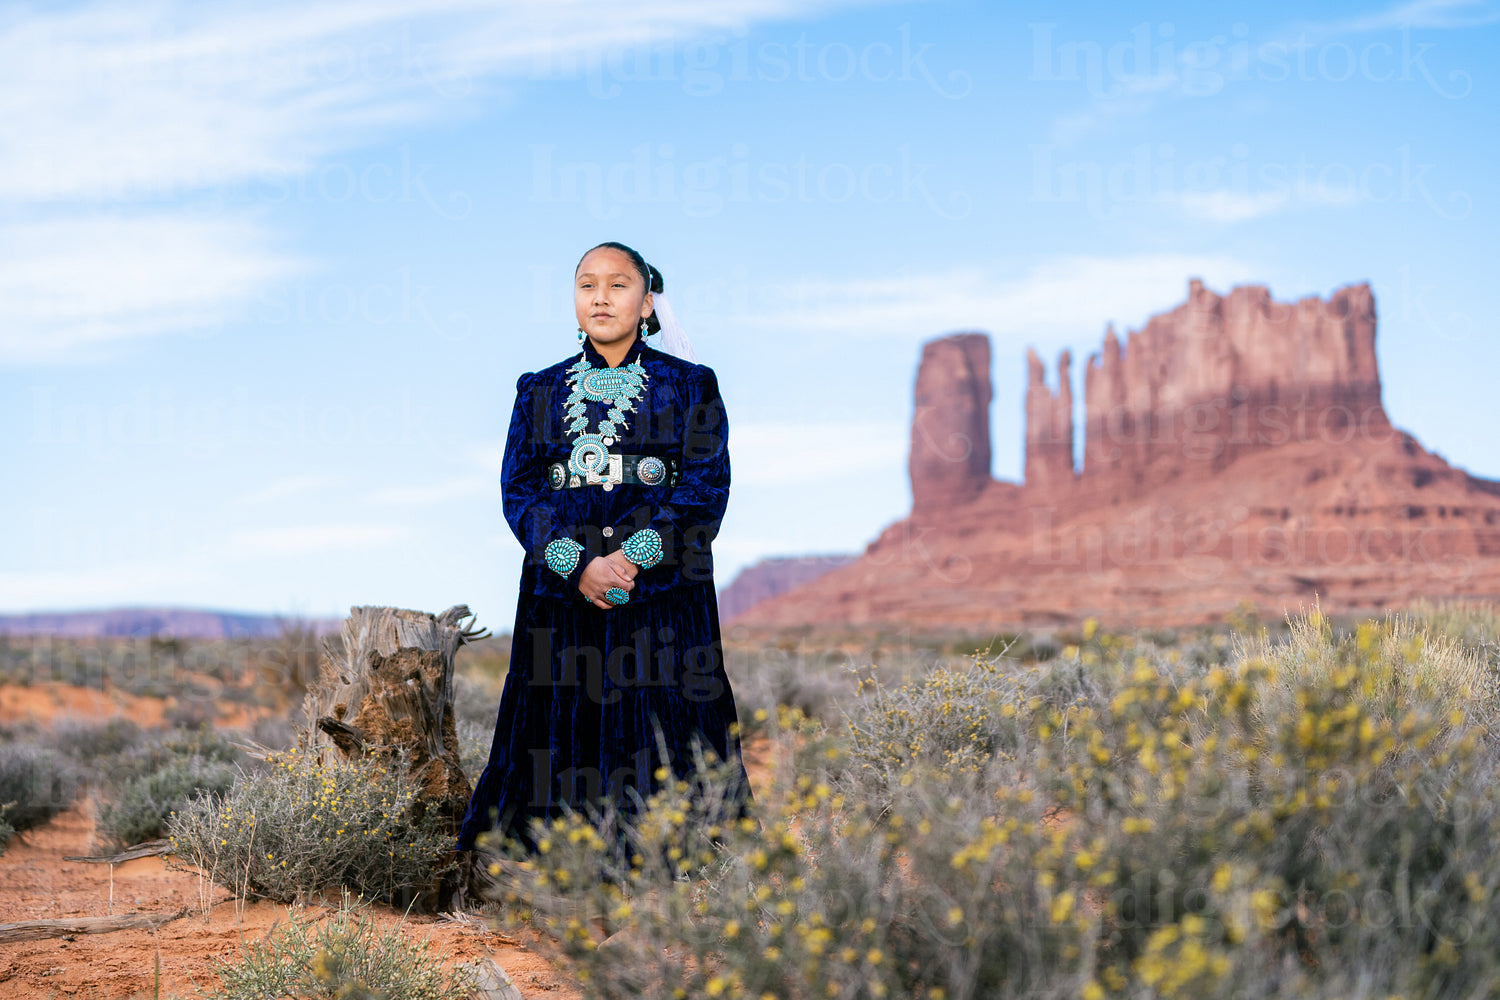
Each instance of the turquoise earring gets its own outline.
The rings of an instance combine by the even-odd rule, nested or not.
[[[586,334],[582,327],[578,327],[578,332],[577,339],[580,347],[582,346],[586,338]]]

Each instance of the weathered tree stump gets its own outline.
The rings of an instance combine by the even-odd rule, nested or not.
[[[325,639],[319,674],[305,697],[304,710],[308,725],[303,744],[326,762],[333,753],[349,759],[371,751],[404,757],[422,789],[420,809],[436,810],[456,837],[472,790],[460,763],[460,751],[452,705],[454,657],[462,645],[488,635],[487,630],[472,626],[473,614],[462,604],[438,614],[386,607],[354,606],[339,635]],[[434,886],[424,908],[446,909],[455,890],[469,881],[471,873],[464,872],[443,886]]]

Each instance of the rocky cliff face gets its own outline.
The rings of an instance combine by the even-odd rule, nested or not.
[[[990,349],[987,335],[970,333],[941,338],[925,345],[917,377],[909,463],[909,471],[913,486],[913,510],[914,516],[976,499],[990,481],[989,407],[991,402]]]
[[[1084,468],[1074,470],[1070,353],[1062,352],[1057,389],[1048,388],[1041,359],[1027,352],[1025,483],[998,482],[989,477],[987,340],[972,333],[925,344],[918,376],[912,457],[914,514],[886,529],[861,558],[787,594],[759,603],[738,619],[746,625],[883,624],[979,630],[1100,618],[1114,624],[1188,624],[1221,619],[1245,600],[1271,618],[1316,599],[1328,611],[1376,611],[1421,597],[1500,596],[1500,484],[1453,468],[1390,423],[1383,408],[1374,345],[1377,313],[1370,288],[1362,283],[1294,303],[1276,303],[1264,286],[1242,286],[1221,297],[1194,280],[1186,302],[1119,340],[1112,328],[1085,368]],[[976,445],[966,453],[950,446],[962,438]]]
[[[1027,349],[1028,381],[1025,400],[1025,451],[1024,482],[1033,490],[1049,492],[1070,490],[1075,479],[1074,468],[1073,402],[1070,371],[1071,353],[1064,349],[1059,358],[1059,387],[1056,393],[1045,384],[1043,363],[1033,350]]]
[[[1171,475],[1215,475],[1247,452],[1297,441],[1320,440],[1330,444],[1388,432],[1374,350],[1375,310],[1369,285],[1346,286],[1326,301],[1311,297],[1292,304],[1274,302],[1265,286],[1241,286],[1222,298],[1193,280],[1187,302],[1168,313],[1151,318],[1143,331],[1130,333],[1124,349],[1110,328],[1102,351],[1091,355],[1085,374],[1085,474],[1114,473],[1134,485],[1136,494],[1152,480],[1148,469]]]

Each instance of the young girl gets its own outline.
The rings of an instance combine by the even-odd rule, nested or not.
[[[477,835],[494,826],[535,852],[529,821],[611,803],[628,819],[653,790],[692,774],[695,740],[707,758],[733,762],[738,771],[737,816],[747,815],[751,797],[734,728],[738,716],[723,664],[711,549],[727,504],[730,480],[726,415],[713,369],[693,362],[691,348],[669,321],[675,355],[646,344],[646,336],[662,329],[659,313],[670,318],[660,274],[629,246],[606,242],[585,253],[576,270],[575,301],[581,352],[519,380],[502,471],[505,517],[526,551],[509,664],[488,764],[478,780],[458,837],[458,850],[472,850]]]

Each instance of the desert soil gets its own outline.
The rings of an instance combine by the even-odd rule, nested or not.
[[[187,908],[187,915],[151,930],[128,930],[0,945],[0,997],[33,1000],[155,997],[156,966],[160,964],[160,997],[187,999],[220,985],[214,967],[288,917],[288,906],[261,901],[245,903],[190,871],[174,870],[159,858],[146,858],[114,866],[63,861],[63,857],[94,854],[92,809],[84,801],[41,828],[17,836],[0,859],[0,922],[129,914],[172,914]],[[526,999],[582,1000],[580,989],[534,951],[525,932],[494,930],[477,917],[464,920],[425,915],[404,916],[389,907],[375,906],[372,911],[385,926],[400,926],[411,941],[427,940],[449,966],[490,957],[508,973]],[[96,698],[58,684],[23,689],[0,685],[0,716],[49,720],[59,714],[101,716],[124,711],[149,725],[156,706],[122,705],[118,698]],[[772,767],[767,747],[762,740],[743,748],[755,792],[765,788]],[[333,911],[327,904],[309,906],[306,912],[317,917]]]
[[[153,998],[156,961],[160,959],[162,998],[192,997],[219,984],[214,965],[237,954],[243,941],[256,941],[290,912],[286,906],[262,901],[239,905],[230,892],[191,873],[168,868],[161,858],[146,858],[114,866],[112,888],[110,866],[62,861],[64,856],[91,854],[93,826],[87,805],[79,805],[39,829],[21,836],[0,859],[0,922],[131,913],[174,913],[187,907],[187,915],[153,930],[133,930],[0,945],[0,998]],[[432,916],[403,916],[387,906],[372,908],[382,925],[400,925],[410,940],[426,940],[448,965],[474,961],[488,955],[510,974],[524,996],[579,1000],[581,993],[526,944],[524,937],[492,930],[477,919],[472,925]],[[333,912],[327,904],[307,907],[308,916]]]

